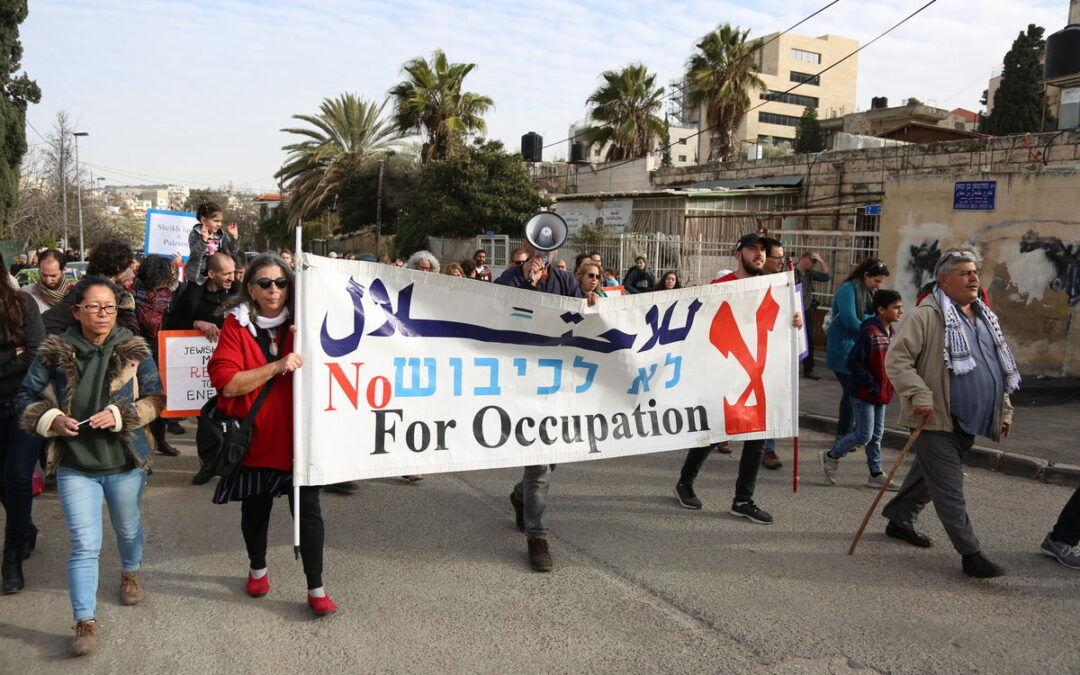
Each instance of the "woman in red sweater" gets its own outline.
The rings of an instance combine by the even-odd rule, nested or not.
[[[287,493],[294,515],[292,484],[293,455],[292,372],[303,365],[302,355],[293,352],[293,323],[291,318],[293,271],[279,256],[263,254],[251,261],[239,296],[227,303],[226,316],[209,368],[211,382],[219,393],[218,406],[226,415],[244,419],[264,387],[273,385],[255,416],[252,440],[241,470],[235,478],[220,480],[214,494],[213,503],[241,502],[241,527],[250,561],[246,590],[251,597],[261,597],[269,591],[266,557],[268,526],[274,498]],[[308,604],[319,617],[338,609],[323,590],[322,575],[324,534],[318,487],[300,487],[300,548],[308,589]]]

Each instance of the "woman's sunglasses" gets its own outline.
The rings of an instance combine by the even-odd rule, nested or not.
[[[263,290],[269,289],[272,284],[277,286],[277,288],[282,289],[287,288],[289,281],[286,277],[280,277],[275,279],[265,278],[265,277],[253,281],[253,283]]]
[[[592,279],[600,279],[601,275],[600,274],[592,273],[585,273],[585,277]]]

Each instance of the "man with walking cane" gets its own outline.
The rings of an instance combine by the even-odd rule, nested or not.
[[[930,538],[914,529],[915,520],[927,502],[931,501],[955,549],[962,555],[963,573],[980,579],[1004,575],[1003,568],[984,557],[967,513],[963,491],[963,458],[978,434],[995,440],[1008,435],[1013,415],[1009,395],[1018,388],[1021,377],[994,313],[979,298],[978,256],[973,250],[951,249],[943,254],[936,269],[937,288],[919,304],[900,328],[886,356],[885,369],[901,400],[900,424],[910,427],[926,425],[914,445],[916,457],[899,492],[882,510],[889,522],[885,534],[920,547],[931,547]]]

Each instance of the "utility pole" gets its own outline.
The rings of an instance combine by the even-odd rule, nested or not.
[[[381,253],[381,210],[382,198],[383,178],[385,159],[379,159],[379,167],[377,191],[376,231],[376,235],[375,239],[376,249],[375,253],[377,259]]]
[[[66,177],[66,159],[65,155],[66,139],[62,128],[59,136],[60,176],[60,188],[62,193],[63,213],[63,233],[65,253],[66,258],[66,249],[71,249],[68,228],[67,192]]]
[[[80,251],[80,260],[85,262],[85,249],[83,219],[81,191],[81,182],[79,174],[79,165],[78,138],[88,136],[88,132],[74,132],[75,142],[75,160],[77,193]]]

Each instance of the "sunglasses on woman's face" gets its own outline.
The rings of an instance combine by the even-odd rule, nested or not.
[[[269,289],[272,284],[277,286],[280,289],[285,289],[288,285],[289,282],[287,278],[281,277],[273,279],[265,277],[253,281],[253,283],[263,290]]]
[[[600,279],[601,275],[600,274],[592,273],[585,273],[585,277],[592,279]]]

